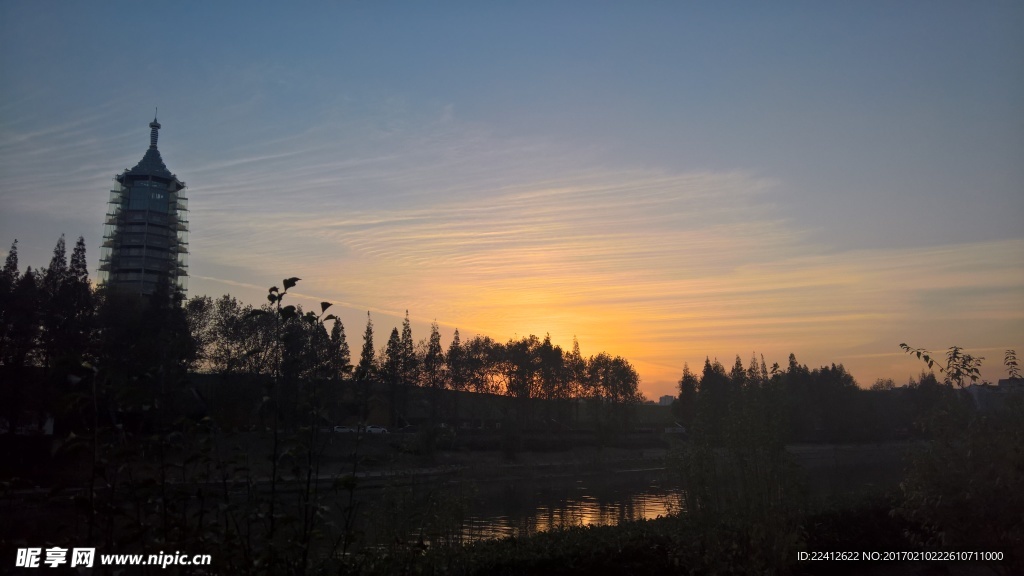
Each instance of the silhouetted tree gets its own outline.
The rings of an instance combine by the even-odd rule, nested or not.
[[[16,282],[6,302],[9,306],[5,315],[6,335],[2,361],[5,370],[0,397],[4,405],[6,418],[12,431],[18,421],[29,395],[26,384],[30,379],[25,368],[31,364],[37,343],[39,328],[39,288],[35,274],[29,266]]]
[[[346,337],[343,324],[339,319],[335,318],[330,335],[330,339],[333,351],[332,358],[332,377],[340,380],[345,378],[352,370],[350,350]]]
[[[438,326],[436,321],[431,324],[429,339],[422,363],[422,377],[423,385],[429,388],[439,390],[445,388],[444,362],[444,358]]]
[[[747,385],[747,371],[743,366],[739,355],[737,355],[733,366],[729,373],[730,389],[734,394],[737,390],[745,388]]]
[[[423,386],[429,389],[432,417],[435,421],[441,408],[441,392],[445,387],[444,359],[438,325],[435,320],[431,325],[429,339],[423,356],[421,373]]]
[[[713,362],[706,358],[700,381],[697,408],[697,416],[696,421],[699,426],[713,443],[723,441],[726,422],[729,417],[731,384],[723,366],[717,359]]]
[[[375,377],[375,365],[373,335],[373,327],[369,311],[367,313],[367,323],[363,338],[363,345],[359,362],[355,369],[354,376],[356,382],[358,386],[361,417],[364,418],[368,415],[368,405],[371,382]]]
[[[539,362],[539,369],[540,397],[551,400],[569,399],[568,384],[565,371],[563,352],[560,347],[552,344],[549,333],[541,343],[537,350]]]
[[[538,396],[538,389],[539,353],[540,341],[534,334],[519,340],[511,340],[506,344],[502,371],[505,379],[506,394],[515,398],[526,399]]]
[[[412,334],[408,311],[407,309],[403,322],[401,336],[401,377],[404,384],[411,385],[417,385],[419,382],[419,360],[416,354]]]
[[[21,276],[18,266],[17,239],[13,241],[6,257],[4,266],[0,273],[0,362],[6,364],[8,360],[8,352],[13,326],[12,324],[15,312],[15,305],[13,295]]]
[[[503,352],[498,344],[489,337],[477,335],[463,346],[464,354],[464,362],[468,388],[476,393],[500,393],[498,383],[500,358]]]
[[[624,429],[632,415],[631,406],[643,400],[639,390],[639,376],[629,362],[618,356],[613,357],[603,352],[590,358],[587,363],[587,375],[588,386],[591,392],[590,401],[598,418],[599,432],[610,433]]]
[[[65,345],[68,352],[80,358],[85,356],[94,330],[95,299],[92,287],[89,280],[85,241],[81,235],[77,240],[71,256],[68,273],[62,294],[62,301],[67,310],[66,341]]]
[[[769,376],[767,368],[762,354],[759,362],[755,352],[752,356],[746,372],[746,383],[748,387],[762,388],[767,383]]]
[[[68,311],[62,302],[63,290],[67,280],[68,272],[65,240],[62,234],[54,249],[50,264],[44,271],[41,278],[39,303],[42,328],[40,338],[40,349],[43,366],[49,368],[55,355],[60,353],[62,335],[66,333],[66,328]]]
[[[9,300],[8,318],[7,322],[8,328],[7,340],[3,362],[6,366],[23,367],[28,365],[36,349],[40,323],[39,312],[39,303],[41,298],[40,289],[36,274],[29,266],[16,282]]]
[[[687,363],[684,362],[683,372],[678,384],[679,391],[678,402],[674,404],[676,416],[680,419],[682,425],[689,430],[692,428],[697,411],[697,398],[699,382],[698,378],[690,369]]]
[[[397,327],[393,328],[384,353],[381,368],[381,375],[388,387],[390,418],[390,422],[392,426],[396,425],[399,411],[399,389],[402,384],[404,360],[403,348]]]
[[[445,356],[445,363],[447,367],[448,380],[448,384],[451,389],[458,391],[466,390],[468,386],[468,376],[464,350],[461,343],[459,330],[455,329],[452,341]]]

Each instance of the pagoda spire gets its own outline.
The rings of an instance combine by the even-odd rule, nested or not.
[[[161,127],[157,120],[157,116],[155,111],[154,120],[148,125],[151,129],[150,140],[150,148],[157,148],[158,135],[158,131]]]

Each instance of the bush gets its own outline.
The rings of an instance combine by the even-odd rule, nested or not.
[[[915,542],[927,548],[950,550],[1002,551],[1008,558],[1007,569],[1024,570],[1024,436],[1024,399],[1019,396],[1010,400],[1004,409],[986,413],[964,414],[960,406],[948,402],[930,422],[932,440],[916,454],[902,485],[903,501],[896,511],[904,518],[921,527],[909,534]]]

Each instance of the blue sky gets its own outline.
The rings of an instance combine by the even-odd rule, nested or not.
[[[160,149],[169,168],[188,184],[191,201],[191,294],[235,294],[254,302],[283,276],[300,276],[302,295],[338,302],[350,337],[356,340],[368,309],[382,334],[408,309],[420,338],[430,321],[499,339],[544,332],[567,347],[576,334],[584,354],[621,353],[637,365],[649,397],[670,392],[683,364],[764,353],[770,364],[792,353],[811,366],[842,361],[864,386],[886,375],[902,381],[920,368],[897,349],[899,341],[939,349],[958,343],[986,357],[986,377],[999,378],[1004,348],[1024,349],[1024,6],[1015,2],[761,3],[317,3],[261,7],[245,3],[74,3],[7,1],[0,7],[0,244],[18,238],[22,265],[44,266],[58,235],[85,236],[93,259],[98,257],[106,197],[114,174],[137,163],[145,149],[154,106],[160,109]]]

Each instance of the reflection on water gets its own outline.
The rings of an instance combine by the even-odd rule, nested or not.
[[[678,512],[680,508],[681,487],[660,470],[626,471],[581,477],[563,477],[493,482],[477,487],[477,497],[472,499],[462,515],[457,538],[464,542],[512,536],[525,536],[538,532],[567,527],[593,525],[614,525],[624,521],[655,518]]]

